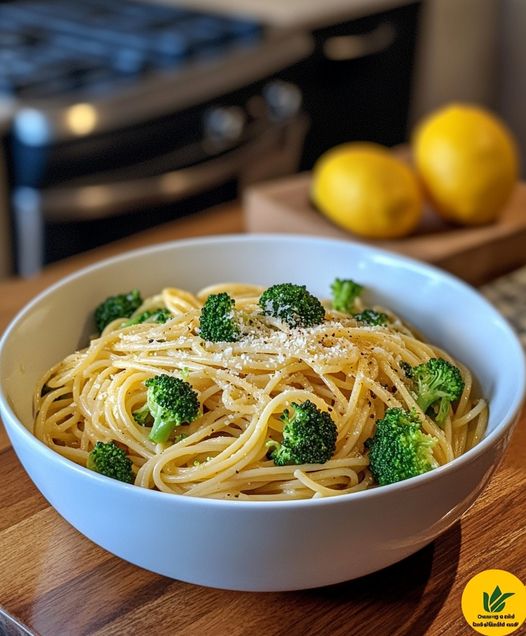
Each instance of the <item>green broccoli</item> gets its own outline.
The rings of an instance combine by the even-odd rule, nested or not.
[[[137,410],[132,413],[133,417],[138,424],[142,426],[147,426],[149,420],[151,415],[150,410],[148,406],[148,400],[141,408]]]
[[[363,290],[363,286],[350,279],[342,279],[336,278],[331,285],[332,299],[332,305],[335,310],[350,314],[352,314],[353,307],[356,299],[359,297]]]
[[[325,310],[320,301],[308,291],[304,285],[297,285],[290,283],[284,283],[271,286],[263,292],[259,299],[259,304],[265,315],[269,315],[284,321],[292,328],[301,327],[310,327],[322,323],[325,317]]]
[[[373,326],[385,326],[388,321],[388,317],[385,313],[376,311],[372,309],[364,309],[363,311],[354,315],[354,317],[357,321],[366,325]]]
[[[211,294],[206,300],[201,310],[199,328],[199,334],[204,340],[212,342],[233,342],[238,340],[240,336],[240,329],[235,317],[235,301],[227,292],[216,294]]]
[[[406,378],[411,379],[413,376],[413,368],[410,364],[405,361],[401,360],[400,365],[401,369],[403,370],[406,377]]]
[[[442,358],[433,358],[413,368],[413,378],[417,404],[425,414],[431,406],[435,411],[435,421],[441,425],[445,420],[449,411],[449,405],[460,397],[464,388],[464,381],[458,368]]]
[[[179,425],[189,423],[197,418],[200,408],[198,395],[189,383],[179,378],[165,374],[161,374],[147,380],[145,384],[147,388],[147,400],[145,405],[133,414],[136,421],[141,425],[145,425],[150,416],[153,417],[153,426],[148,438],[155,443],[165,443],[174,429]]]
[[[108,443],[98,441],[88,456],[87,463],[87,468],[106,476],[115,479],[128,483],[133,483],[134,479],[134,475],[132,469],[132,462],[123,450],[112,441]]]
[[[431,436],[423,433],[421,429],[421,423],[415,411],[408,412],[400,408],[388,408],[385,413],[383,419],[377,420],[375,434],[366,441],[365,445],[369,450],[369,460],[371,472],[376,482],[380,485],[386,485],[407,479],[424,473],[436,467],[437,463],[432,454],[432,450],[437,440]]]
[[[126,321],[122,324],[122,328],[138,324],[147,323],[153,323],[164,324],[168,320],[173,317],[172,313],[166,308],[159,308],[161,309],[147,310],[136,316]]]
[[[143,302],[139,291],[135,289],[125,294],[119,294],[108,298],[96,307],[95,312],[95,321],[98,330],[100,334],[109,323],[118,318],[129,318],[140,306]]]
[[[281,444],[274,440],[269,440],[266,445],[272,449],[269,455],[277,466],[304,464],[323,464],[331,458],[335,450],[337,434],[337,427],[328,413],[318,409],[310,400],[300,403],[291,403],[292,414],[288,409],[284,411],[280,419],[284,422],[283,439]]]

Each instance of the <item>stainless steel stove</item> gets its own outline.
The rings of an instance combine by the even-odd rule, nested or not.
[[[241,183],[293,171],[298,161],[306,125],[301,110],[301,94],[297,87],[280,79],[280,72],[304,59],[312,48],[306,35],[270,27],[246,17],[197,12],[183,7],[114,0],[83,0],[73,3],[63,0],[31,0],[0,3],[0,106],[9,113],[4,122],[3,152],[7,169],[5,188],[8,193],[7,209],[14,269],[23,276],[33,273],[44,264],[159,223],[173,219],[234,196]]]

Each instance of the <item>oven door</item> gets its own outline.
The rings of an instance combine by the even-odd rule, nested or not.
[[[5,149],[6,145],[4,142],[9,126],[11,115],[10,109],[0,99],[0,280],[10,274],[12,269],[12,247],[10,237],[11,233],[10,229],[9,214],[9,196],[7,160]]]
[[[249,183],[291,173],[297,169],[307,126],[307,117],[299,113],[287,118],[267,118],[247,127],[240,142],[233,144],[215,141],[211,138],[155,160],[104,173],[97,173],[96,177],[78,179],[45,189],[17,187],[11,197],[17,274],[24,276],[34,274],[45,264],[142,230],[192,213],[233,198]],[[187,161],[187,167],[181,167],[181,160]]]

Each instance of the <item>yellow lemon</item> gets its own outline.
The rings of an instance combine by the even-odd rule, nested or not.
[[[386,239],[405,236],[413,230],[421,218],[422,198],[417,178],[408,166],[396,157],[386,148],[377,144],[356,142],[337,146],[320,157],[313,169],[312,200],[319,210],[336,224],[358,235],[369,238]]]
[[[516,147],[511,134],[500,120],[489,112],[476,106],[453,104],[437,111],[424,120],[416,129],[413,138],[413,148],[416,168],[435,208],[444,218],[462,224],[473,225],[491,222],[496,218],[512,191],[518,177],[518,161]]]

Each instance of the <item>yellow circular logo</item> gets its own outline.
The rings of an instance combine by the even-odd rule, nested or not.
[[[526,618],[526,588],[519,578],[504,570],[492,569],[481,572],[470,579],[463,592],[461,601],[462,611],[467,622],[475,631],[488,636],[495,635],[504,635],[513,633],[522,625]]]

